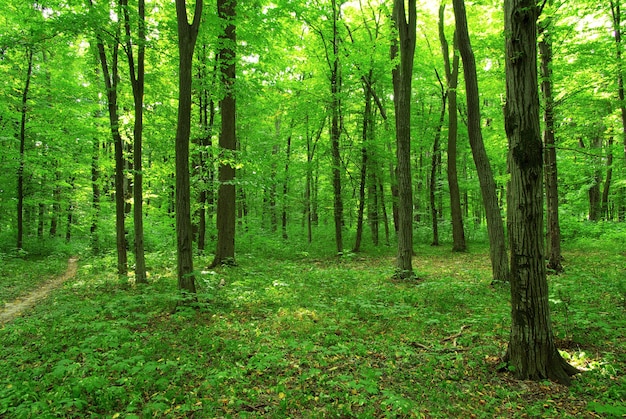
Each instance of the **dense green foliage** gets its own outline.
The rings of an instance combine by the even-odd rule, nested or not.
[[[392,281],[391,249],[348,256],[340,261],[333,257],[331,248],[315,248],[296,241],[287,246],[269,238],[257,237],[242,251],[239,267],[200,272],[198,308],[171,313],[176,304],[174,254],[171,250],[146,254],[153,273],[148,287],[136,287],[114,276],[114,255],[82,260],[77,276],[31,312],[0,329],[2,363],[0,367],[0,414],[12,417],[187,417],[194,413],[200,417],[328,417],[471,417],[570,417],[621,416],[626,410],[624,371],[626,367],[626,285],[624,273],[625,254],[616,254],[606,237],[566,246],[567,273],[550,278],[554,328],[564,356],[586,372],[576,377],[570,389],[548,382],[515,382],[506,372],[499,373],[499,356],[505,348],[509,325],[508,290],[504,287],[490,288],[487,248],[478,244],[472,254],[453,255],[444,249],[419,246],[418,272],[425,280],[421,283]],[[22,268],[26,273],[41,263],[36,260]]]
[[[236,151],[219,149],[220,102],[225,95],[215,54],[224,46],[214,0],[205,3],[193,64],[192,121],[189,159],[197,305],[182,306],[176,291],[174,139],[177,116],[177,37],[174,1],[147,0],[143,156],[143,208],[148,285],[134,284],[132,253],[127,277],[115,274],[115,164],[106,93],[96,43],[101,41],[110,64],[119,44],[119,129],[124,143],[125,177],[131,180],[134,110],[125,48],[136,48],[137,2],[129,0],[130,40],[123,36],[120,1],[58,0],[0,1],[0,305],[5,305],[63,271],[68,256],[80,257],[78,274],[32,311],[0,327],[0,416],[17,417],[253,417],[529,417],[618,417],[626,414],[626,321],[626,222],[626,109],[619,99],[622,47],[616,39],[609,5],[585,0],[557,5],[546,1],[540,20],[550,18],[559,199],[565,273],[549,277],[553,326],[562,356],[585,372],[575,377],[571,389],[547,382],[516,381],[499,359],[506,347],[510,321],[509,292],[500,285],[490,286],[483,203],[468,141],[464,83],[459,79],[458,174],[469,253],[450,254],[451,230],[445,152],[436,157],[432,140],[440,134],[444,151],[448,122],[442,118],[444,61],[438,46],[438,3],[419,1],[410,123],[416,281],[393,281],[396,154],[392,77],[390,4],[384,1],[240,1],[237,7],[236,82]],[[504,41],[501,2],[486,0],[468,6],[468,20],[477,66],[484,142],[496,180],[500,209],[506,211],[507,151],[502,108],[504,91]],[[237,266],[207,270],[216,242],[218,166],[234,166]],[[343,252],[333,247],[334,202],[342,201]],[[132,185],[125,181],[127,249],[133,249]],[[331,159],[331,116],[339,117],[339,159]],[[359,252],[352,252],[360,209],[365,207],[363,239]],[[452,50],[452,7],[447,7],[443,27]],[[426,247],[433,237],[433,218],[443,247]],[[24,241],[16,246],[19,220],[23,217]],[[206,230],[206,247],[198,248],[200,226]],[[333,66],[341,89],[331,90]],[[436,210],[428,207],[431,191]],[[341,187],[332,184],[337,173]]]

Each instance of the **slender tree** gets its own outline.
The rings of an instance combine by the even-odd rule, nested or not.
[[[29,47],[26,54],[27,64],[27,69],[24,83],[24,87],[22,91],[20,113],[21,114],[19,136],[19,164],[17,176],[17,239],[16,246],[17,250],[23,250],[23,238],[24,190],[24,177],[25,155],[26,129],[26,125],[28,110],[27,105],[33,70],[33,49]]]
[[[624,85],[623,63],[622,26],[621,8],[620,6],[621,0],[610,0],[611,13],[614,31],[615,49],[615,55],[617,66],[616,76],[618,88],[617,91],[618,96],[622,126],[623,158],[623,165],[626,169],[626,97]],[[618,210],[618,218],[623,220],[626,214],[626,188],[622,186],[621,191],[621,201]]]
[[[234,154],[237,147],[236,132],[235,72],[236,44],[236,27],[235,23],[236,11],[236,0],[218,0],[217,5],[218,17],[224,21],[225,29],[219,36],[219,45],[218,60],[220,80],[225,92],[220,102],[221,116],[221,130],[219,140],[219,145],[223,154],[220,160],[218,175],[219,184],[217,210],[217,241],[215,257],[210,266],[214,267],[223,264],[235,264],[235,220],[236,202]]]
[[[145,0],[138,0],[138,5],[137,60],[135,64],[128,6],[128,0],[121,0],[121,5],[123,10],[126,39],[126,46],[125,50],[128,60],[130,77],[134,101],[133,158],[133,210],[134,232],[135,274],[135,282],[140,283],[147,283],[144,247],[143,212],[143,183],[142,160],[143,125],[143,106],[145,70],[145,48],[146,40],[145,17]]]
[[[397,177],[399,198],[398,207],[398,248],[396,272],[396,276],[403,279],[411,278],[415,276],[412,265],[413,247],[413,206],[411,164],[411,96],[412,76],[416,38],[416,0],[408,0],[408,15],[404,0],[394,0],[393,18],[399,35],[399,41],[397,45],[400,55],[400,64],[393,70],[394,102],[396,113],[396,139]]]
[[[512,323],[509,343],[505,359],[519,379],[550,379],[565,384],[570,384],[570,376],[578,371],[563,359],[555,346],[551,323],[544,253],[543,226],[543,172],[542,142],[540,128],[537,68],[537,20],[539,8],[535,0],[505,0],[506,68],[506,90],[505,125],[509,146],[508,162],[511,174],[507,209],[511,258],[511,313]]]
[[[477,169],[485,213],[487,220],[487,226],[490,245],[490,255],[492,266],[493,280],[497,282],[508,282],[509,271],[503,222],[498,200],[495,181],[482,137],[481,124],[480,101],[476,70],[476,64],[470,40],[464,0],[453,0],[455,18],[459,49],[462,57],[466,89],[468,133],[474,161]]]
[[[193,272],[192,232],[190,205],[189,144],[191,127],[192,85],[192,72],[193,56],[201,20],[203,0],[196,0],[192,23],[188,19],[185,0],[176,0],[176,9],[178,29],[179,69],[179,90],[178,113],[175,148],[176,154],[176,224],[177,242],[178,288],[191,299],[195,299],[195,278]]]
[[[107,105],[110,129],[114,144],[115,166],[115,190],[117,267],[118,275],[123,276],[127,274],[128,270],[126,235],[125,222],[125,164],[123,140],[120,131],[120,121],[118,105],[119,65],[118,66],[120,29],[119,24],[112,39],[111,52],[111,60],[109,64],[103,36],[99,31],[96,35],[98,56],[101,66],[107,97]],[[93,7],[93,1],[89,0],[91,6]]]
[[[439,10],[439,36],[443,57],[447,88],[448,116],[447,170],[447,176],[450,198],[450,204],[453,240],[453,246],[452,250],[456,252],[465,252],[467,248],[464,232],[463,218],[458,180],[457,156],[458,117],[457,94],[459,67],[460,59],[457,46],[456,31],[454,35],[453,46],[453,56],[452,63],[450,62],[448,41],[446,40],[444,28],[444,21],[445,3],[442,3]]]
[[[563,270],[561,262],[561,239],[558,209],[558,184],[556,150],[554,114],[553,82],[552,75],[552,29],[551,18],[547,17],[538,28],[541,37],[539,41],[541,81],[541,88],[544,104],[543,110],[544,128],[543,133],[545,177],[547,234],[547,246],[548,268],[557,273]]]

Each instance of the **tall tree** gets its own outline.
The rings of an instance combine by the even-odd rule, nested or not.
[[[556,150],[554,114],[553,80],[552,75],[552,17],[546,17],[539,25],[538,30],[541,37],[539,41],[541,81],[541,88],[544,104],[543,117],[544,121],[543,142],[545,149],[544,157],[545,173],[546,207],[547,235],[547,246],[548,268],[557,273],[563,270],[561,262],[561,237],[558,210],[558,184]]]
[[[119,67],[119,54],[120,28],[117,24],[111,44],[111,60],[109,65],[103,34],[99,30],[96,34],[98,55],[101,66],[107,97],[107,105],[110,129],[114,144],[115,166],[115,192],[116,214],[116,232],[117,266],[118,275],[126,275],[128,271],[127,250],[125,222],[125,172],[124,145],[120,130],[120,121],[118,105]],[[93,7],[93,1],[89,0],[91,7]]]
[[[447,171],[447,176],[450,198],[450,204],[453,240],[453,246],[452,250],[456,252],[462,252],[466,251],[467,247],[465,239],[459,187],[458,181],[457,156],[458,118],[457,93],[459,66],[460,57],[458,53],[456,35],[456,30],[453,39],[453,58],[451,64],[449,54],[449,45],[445,37],[444,22],[445,3],[442,3],[439,10],[439,37],[443,56],[447,88],[448,114]]]
[[[412,77],[416,39],[416,0],[408,0],[408,15],[404,0],[394,0],[393,19],[398,30],[399,40],[396,46],[400,54],[400,62],[393,71],[394,97],[396,132],[396,152],[397,166],[396,170],[399,196],[398,209],[398,249],[396,271],[396,276],[403,279],[410,278],[415,276],[412,265],[413,247],[413,206],[411,164],[411,99]]]
[[[137,60],[135,64],[131,34],[130,17],[128,7],[128,0],[121,0],[121,5],[123,10],[126,39],[126,52],[128,60],[130,77],[134,101],[133,158],[133,205],[135,268],[135,282],[140,283],[147,283],[144,247],[143,211],[143,183],[142,160],[143,118],[143,100],[144,96],[146,31],[145,24],[145,0],[138,0]]]
[[[626,98],[624,84],[623,63],[622,26],[621,8],[620,6],[621,0],[610,0],[611,13],[614,31],[615,49],[615,56],[617,64],[617,73],[616,75],[618,87],[618,95],[622,125],[623,157],[624,166],[626,169]],[[626,202],[623,202],[626,198],[626,187],[622,187],[622,200],[619,204],[618,213],[618,218],[623,219],[626,212]],[[612,161],[612,153],[611,158]]]
[[[179,90],[178,113],[175,148],[176,154],[176,215],[178,288],[184,293],[191,294],[190,298],[195,298],[196,287],[193,271],[192,230],[190,206],[189,144],[191,127],[192,85],[192,76],[193,56],[201,20],[203,0],[196,0],[193,18],[190,24],[188,18],[185,0],[176,0],[176,9],[178,32],[179,69]]]
[[[335,239],[337,254],[342,256],[343,252],[343,239],[342,235],[343,223],[343,207],[341,179],[342,170],[341,166],[340,145],[341,130],[340,125],[341,101],[340,97],[342,81],[340,71],[339,51],[341,39],[339,35],[338,28],[340,13],[340,3],[338,7],[336,0],[332,0],[333,29],[332,40],[332,59],[329,63],[331,70],[330,85],[331,83],[331,122],[330,133],[331,141],[332,169],[334,208]]]
[[[540,10],[535,0],[505,0],[506,68],[506,90],[505,125],[509,146],[508,162],[511,174],[507,209],[511,258],[511,313],[512,323],[509,343],[505,359],[519,379],[550,379],[565,384],[570,384],[570,376],[578,371],[563,359],[555,346],[550,317],[543,237],[543,162],[542,151],[543,147],[540,130],[538,85],[537,74],[537,18]]]
[[[476,70],[476,63],[470,40],[464,0],[453,0],[454,10],[459,48],[462,58],[466,89],[468,133],[474,161],[477,169],[485,213],[487,220],[487,226],[490,245],[490,255],[492,266],[493,280],[497,282],[508,282],[509,271],[503,222],[498,200],[495,182],[492,169],[487,155],[482,136],[481,125],[480,101]]]
[[[30,46],[26,51],[27,69],[21,96],[19,142],[19,164],[17,176],[17,236],[16,247],[18,251],[23,249],[23,234],[24,228],[23,224],[24,204],[24,176],[25,156],[26,126],[28,110],[27,105],[33,70],[33,50]]]
[[[218,60],[220,80],[224,90],[220,103],[221,115],[221,130],[219,140],[221,154],[218,176],[219,184],[217,210],[217,242],[215,256],[211,266],[235,263],[235,218],[236,202],[234,153],[237,148],[236,133],[235,71],[236,47],[236,0],[218,0],[217,5],[218,17],[224,21],[224,31],[219,34],[219,45]]]

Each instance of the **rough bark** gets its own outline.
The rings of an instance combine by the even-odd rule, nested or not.
[[[475,59],[471,45],[467,22],[464,0],[453,0],[459,49],[462,57],[466,88],[468,133],[473,157],[477,170],[485,212],[490,246],[490,255],[492,266],[493,281],[504,282],[508,281],[509,271],[503,222],[496,191],[496,185],[482,137],[479,93],[477,80]]]
[[[508,197],[508,221],[511,258],[511,316],[512,320],[509,344],[505,358],[517,378],[534,380],[549,379],[565,384],[570,384],[570,376],[578,371],[565,362],[555,346],[550,317],[543,237],[543,170],[542,141],[540,132],[537,69],[537,33],[536,22],[539,10],[534,0],[505,0],[506,68],[506,91],[505,126],[509,144],[508,162],[511,174]]]
[[[412,75],[416,37],[416,0],[408,0],[408,16],[406,12],[404,0],[394,0],[393,18],[399,33],[399,41],[400,63],[394,70],[394,103],[396,111],[396,146],[398,198],[398,247],[396,271],[396,277],[403,279],[411,278],[415,276],[412,265],[413,247],[413,197],[411,171],[411,132],[410,128],[411,114],[411,97]]]
[[[193,55],[198,33],[202,11],[202,0],[196,0],[194,15],[191,25],[188,19],[185,0],[176,0],[176,9],[178,30],[179,70],[179,95],[177,125],[175,145],[176,181],[176,223],[177,245],[177,266],[178,288],[184,295],[185,300],[194,300],[196,291],[195,278],[193,273],[192,228],[190,206],[189,144],[191,127],[192,85],[192,67]]]
[[[218,16],[225,22],[225,29],[219,36],[219,50],[218,57],[220,81],[224,89],[224,97],[220,100],[221,118],[221,130],[219,140],[220,149],[227,159],[220,162],[218,173],[219,184],[217,210],[217,240],[215,257],[210,266],[213,267],[224,264],[235,264],[236,191],[234,182],[235,178],[235,168],[232,160],[237,147],[236,135],[235,72],[236,36],[236,28],[234,20],[236,15],[236,0],[218,0],[217,5]]]
[[[453,243],[452,251],[457,252],[465,252],[467,248],[464,232],[463,218],[458,180],[457,157],[458,117],[457,93],[459,66],[460,58],[457,49],[456,32],[454,36],[453,49],[453,58],[452,63],[450,63],[448,43],[445,36],[444,27],[444,19],[445,5],[443,2],[439,11],[439,36],[443,55],[447,87],[448,113],[448,132],[447,155],[447,179],[449,188]]]

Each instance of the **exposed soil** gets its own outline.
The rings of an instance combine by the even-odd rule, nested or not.
[[[72,256],[68,261],[68,265],[66,271],[61,275],[46,282],[36,289],[29,293],[12,301],[7,303],[0,313],[0,325],[10,322],[27,310],[33,307],[38,302],[46,298],[51,291],[59,287],[67,280],[75,276],[77,269],[77,264],[78,258]]]

